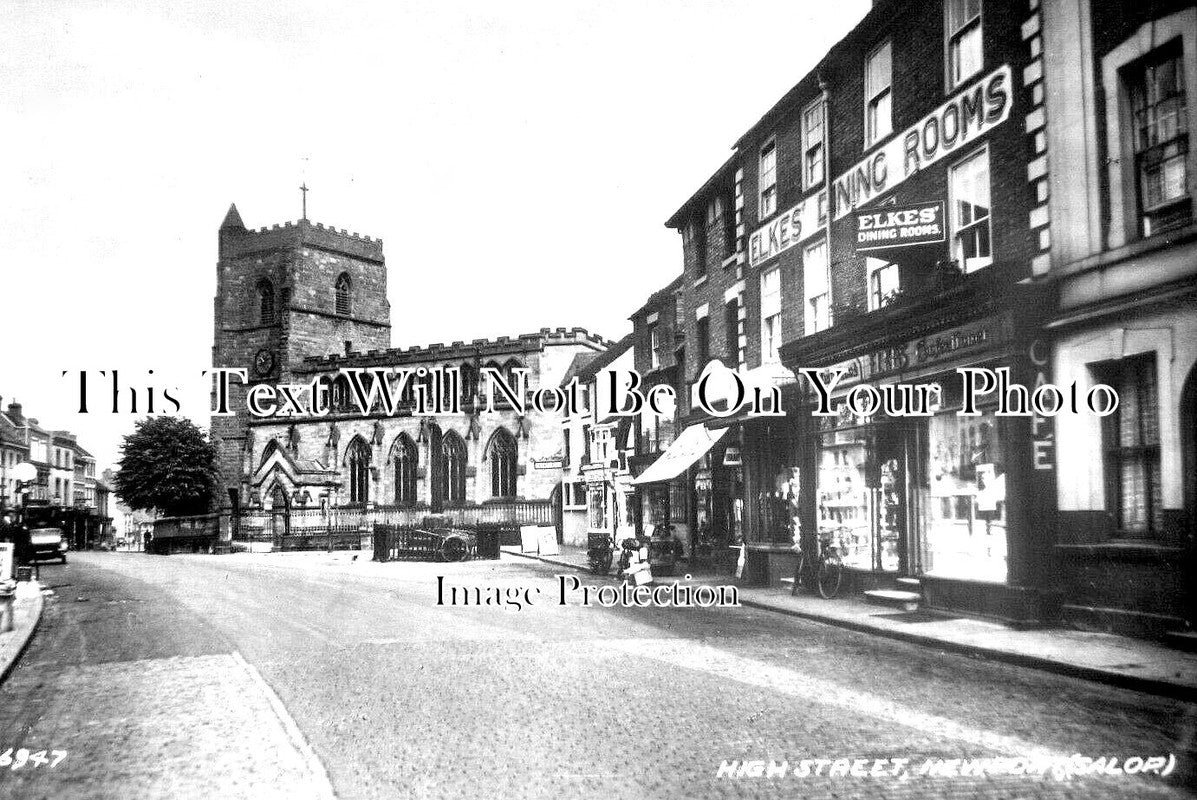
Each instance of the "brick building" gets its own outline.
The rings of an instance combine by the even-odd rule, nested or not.
[[[663,288],[655,292],[630,317],[633,324],[633,367],[642,378],[645,393],[662,385],[672,387],[677,398],[685,397],[686,336],[682,287],[685,276],[680,275]],[[657,481],[638,483],[638,534],[647,537],[658,536],[672,528],[688,549],[691,541],[691,481],[684,471]],[[637,418],[635,453],[628,459],[632,473],[641,477],[648,467],[660,460],[677,438],[679,402],[664,416],[644,414]]]
[[[213,366],[248,368],[248,385],[232,390],[230,416],[213,416],[212,433],[218,449],[222,488],[232,508],[421,508],[433,512],[500,501],[559,501],[561,429],[560,412],[518,408],[497,390],[495,413],[485,413],[493,368],[507,386],[517,387],[519,371],[526,373],[526,401],[536,389],[557,387],[577,355],[602,353],[610,343],[579,328],[545,329],[518,337],[392,349],[382,242],[304,221],[256,231],[246,230],[234,206],[221,226]],[[313,385],[321,411],[302,415],[250,415],[244,401],[254,386]],[[382,370],[397,403],[389,414],[378,395],[364,412],[343,369]],[[415,405],[418,393],[442,399],[447,409],[419,413]],[[399,387],[401,371],[413,372],[409,384]],[[552,462],[552,469],[536,469],[539,461]],[[437,375],[458,376],[438,383]],[[447,408],[454,399],[461,409]]]
[[[1042,39],[1048,144],[1053,169],[1044,178],[1050,189],[1051,270],[1043,279],[1058,292],[1058,304],[1045,332],[1042,365],[1061,384],[1077,383],[1083,391],[1099,381],[1117,388],[1122,401],[1116,415],[1103,419],[1081,416],[1059,417],[1054,444],[1063,465],[1058,477],[1058,539],[1055,549],[1064,619],[1075,625],[1154,635],[1190,630],[1194,622],[1194,533],[1197,486],[1197,232],[1193,202],[1197,161],[1190,141],[1188,89],[1197,86],[1197,12],[1191,2],[1120,3],[1109,0],[1061,0],[1046,4],[1030,23],[1032,42]]]
[[[1046,172],[1037,43],[1026,34],[1027,0],[881,2],[736,143],[734,153],[666,223],[682,235],[684,271],[676,283],[674,362],[679,392],[677,437],[696,440],[702,453],[670,479],[671,512],[690,524],[689,546],[708,545],[716,556],[742,539],[748,548],[748,574],[771,584],[792,573],[795,541],[812,550],[818,537],[838,542],[856,590],[894,587],[900,577],[928,605],[1032,621],[1047,617],[1049,534],[1038,521],[1050,521],[1052,472],[1033,469],[1030,418],[999,418],[984,404],[978,417],[956,417],[962,399],[957,366],[1009,367],[1014,381],[1034,383],[1028,348],[1048,305],[1030,278],[1047,270],[1048,235],[1035,228],[1048,196],[1035,179]],[[739,371],[747,388],[778,389],[786,416],[755,416],[744,411],[711,417],[695,405],[697,381],[714,361]],[[843,399],[855,384],[900,382],[940,387],[942,402],[928,417],[855,416],[843,411]],[[810,385],[793,377],[800,367],[843,372],[833,396],[834,417],[812,416]],[[632,318],[641,332],[648,314],[667,312],[661,299]],[[645,336],[638,336],[637,366],[646,362]],[[638,479],[663,477],[650,466]]]

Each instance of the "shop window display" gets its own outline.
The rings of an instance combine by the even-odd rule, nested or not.
[[[880,567],[883,571],[896,572],[900,567],[900,552],[904,509],[905,483],[901,462],[896,458],[890,457],[879,464],[879,485],[877,497],[878,518],[878,556]]]
[[[650,537],[657,535],[657,531],[667,530],[669,526],[668,509],[669,490],[666,486],[656,484],[644,488],[641,493],[641,511],[644,535]]]
[[[818,479],[818,533],[824,541],[831,540],[837,545],[845,566],[863,569],[872,569],[874,565],[872,539],[873,517],[873,498],[866,481],[866,464],[869,452],[868,442],[858,429],[823,434]]]
[[[921,559],[924,573],[939,577],[1000,582],[1007,580],[1006,499],[1006,465],[995,416],[991,410],[974,417],[960,417],[955,412],[939,414],[929,420],[928,443],[929,454],[926,493]]]

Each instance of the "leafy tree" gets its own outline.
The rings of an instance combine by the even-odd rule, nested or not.
[[[135,510],[157,510],[169,517],[208,513],[216,488],[216,450],[204,433],[189,420],[179,417],[160,416],[148,418],[136,423],[134,432],[124,438],[123,451],[115,481],[116,493],[123,502]]]

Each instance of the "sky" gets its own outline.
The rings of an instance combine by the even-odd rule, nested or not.
[[[218,228],[232,201],[251,229],[300,218],[300,183],[308,185],[308,219],[384,239],[394,347],[519,334],[544,327],[579,326],[616,340],[630,331],[629,315],[681,270],[681,238],[663,223],[731,155],[730,146],[864,16],[870,2],[688,2],[657,0],[602,2],[233,2],[229,0],[68,2],[0,0],[0,126],[6,157],[0,161],[0,398],[17,401],[46,428],[73,430],[103,468],[118,461],[120,443],[138,418],[125,403],[111,414],[111,370],[145,402],[152,387],[159,412],[164,388],[180,399],[183,414],[206,427],[215,284]],[[88,373],[88,414],[79,413],[79,372]]]

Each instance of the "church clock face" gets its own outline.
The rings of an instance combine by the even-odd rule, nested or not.
[[[254,360],[254,367],[256,373],[260,378],[270,374],[273,369],[275,362],[275,358],[273,354],[270,350],[263,348],[258,351]]]

